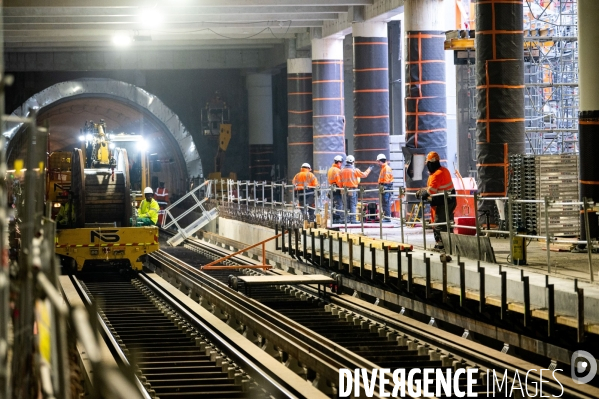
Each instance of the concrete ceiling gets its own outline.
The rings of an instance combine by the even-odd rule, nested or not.
[[[3,9],[4,19],[4,43],[6,51],[105,50],[113,48],[112,38],[117,35],[123,35],[133,38],[133,47],[140,49],[197,49],[203,46],[225,48],[271,47],[284,43],[286,39],[294,39],[310,35],[310,28],[319,35],[326,36],[344,33],[353,21],[390,18],[397,13],[404,0],[162,0],[5,0]],[[147,25],[148,17],[141,17],[143,12],[158,15],[162,22]]]

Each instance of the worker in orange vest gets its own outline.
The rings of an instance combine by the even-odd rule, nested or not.
[[[386,155],[384,154],[377,155],[377,160],[381,169],[378,180],[379,185],[384,189],[382,190],[388,191],[393,189],[393,173],[391,168],[387,162]],[[380,205],[383,211],[383,218],[382,222],[388,223],[392,221],[389,219],[391,216],[391,202],[392,192],[383,192],[382,197],[382,202]]]
[[[361,171],[354,166],[355,158],[350,154],[346,159],[346,163],[340,174],[340,181],[341,187],[346,188],[349,190],[353,190],[357,188],[359,183],[359,178],[366,178],[370,173],[372,169],[372,165],[364,172]],[[356,214],[356,210],[358,193],[353,191],[347,193],[347,208],[350,214]],[[348,218],[347,223],[358,223],[356,215],[349,215]]]
[[[311,166],[307,163],[303,163],[300,172],[295,175],[292,182],[297,196],[299,197],[299,203],[302,209],[306,203],[308,207],[308,217],[310,222],[315,221],[315,210],[313,209],[315,205],[314,196],[314,190],[318,185],[318,181],[314,174],[311,171]]]
[[[340,180],[341,170],[341,166],[344,158],[340,155],[334,156],[334,162],[328,171],[327,175],[329,186],[331,190],[331,199],[332,207],[333,223],[341,223],[342,219],[343,211],[343,206],[342,193],[340,189],[341,185]]]
[[[164,202],[169,203],[169,195],[168,191],[165,187],[164,188],[165,184],[164,182],[160,182],[159,185],[154,195],[157,202]]]
[[[445,203],[444,196],[439,196],[431,197],[431,195],[441,193],[447,191],[451,194],[455,194],[455,191],[451,174],[447,168],[441,166],[439,154],[433,151],[428,154],[426,158],[426,163],[429,174],[426,188],[419,189],[415,196],[424,200],[430,200],[431,207],[435,213],[434,223],[443,223],[447,222]],[[440,233],[448,231],[446,225],[433,226],[433,230],[436,243],[435,249],[444,249]],[[454,220],[453,214],[456,208],[457,202],[455,197],[449,197],[447,202],[448,206],[450,222]]]

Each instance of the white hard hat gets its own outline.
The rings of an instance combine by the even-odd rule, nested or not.
[[[334,157],[334,161],[337,162],[341,162],[343,161],[343,157],[339,155],[338,155]]]
[[[355,161],[355,160],[354,156],[350,155],[348,157],[347,155],[346,162],[349,163],[354,163]]]
[[[386,160],[386,155],[382,154],[378,154],[377,157],[377,161],[382,160]]]
[[[153,191],[151,187],[146,187],[144,190],[144,195],[147,194],[153,194]]]
[[[303,168],[307,168],[311,169],[311,167],[309,163],[303,163],[301,167]]]

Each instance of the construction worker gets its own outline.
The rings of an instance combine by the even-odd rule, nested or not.
[[[426,165],[429,172],[429,177],[427,183],[427,187],[417,191],[416,196],[418,199],[429,200],[432,208],[435,214],[434,223],[443,223],[447,222],[445,203],[444,196],[439,196],[431,197],[431,195],[442,193],[447,191],[451,194],[455,194],[455,191],[451,175],[447,168],[441,166],[439,154],[433,151],[428,154],[426,158]],[[435,249],[444,249],[441,237],[441,232],[448,232],[446,224],[433,226],[433,230],[436,243]],[[452,222],[454,218],[453,215],[457,202],[455,197],[449,197],[447,201],[449,210],[449,218]]]
[[[168,191],[165,187],[164,188],[165,184],[164,182],[159,182],[159,187],[156,191],[155,193],[155,197],[156,201],[161,202],[169,203],[169,195]]]
[[[359,178],[366,178],[370,173],[372,169],[372,165],[364,172],[361,171],[354,166],[355,158],[350,154],[346,159],[346,163],[340,174],[340,179],[341,187],[346,188],[349,190],[353,190],[357,188],[359,183]],[[348,191],[347,196],[347,208],[349,213],[347,223],[358,223],[356,213],[358,193],[354,191]]]
[[[151,226],[156,225],[160,209],[157,201],[153,199],[153,191],[151,187],[145,187],[144,192],[145,199],[141,203],[138,210],[137,221],[137,226]]]
[[[294,176],[292,183],[294,185],[296,194],[299,198],[299,205],[303,208],[307,203],[308,209],[308,217],[310,222],[315,221],[315,210],[313,209],[315,205],[314,196],[314,190],[318,185],[317,179],[313,173],[311,173],[311,166],[307,163],[303,163],[300,172]]]
[[[333,223],[341,223],[342,219],[343,211],[343,206],[342,193],[340,189],[341,185],[340,180],[341,168],[343,160],[343,156],[338,155],[334,157],[334,163],[329,169],[327,174],[329,186],[331,190],[331,196]]]
[[[58,224],[58,228],[70,228],[75,227],[76,220],[75,207],[73,203],[74,194],[72,191],[68,191],[68,201],[61,205],[59,212],[56,218],[56,223]]]
[[[377,159],[378,163],[381,168],[378,180],[379,185],[383,190],[388,191],[393,190],[393,173],[391,168],[387,162],[386,155],[382,154],[378,154]],[[390,218],[391,216],[391,202],[392,192],[383,192],[382,197],[382,202],[380,205],[383,211],[383,218],[382,222],[391,222]]]

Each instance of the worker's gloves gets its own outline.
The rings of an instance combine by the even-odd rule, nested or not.
[[[430,194],[428,192],[426,188],[421,188],[415,194],[417,199],[427,200]]]

